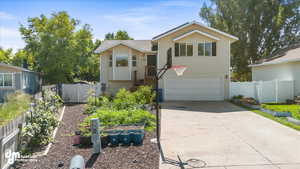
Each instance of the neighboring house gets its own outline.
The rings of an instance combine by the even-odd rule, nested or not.
[[[218,30],[201,24],[194,21],[188,22],[161,34],[155,37],[151,40],[105,40],[96,51],[100,56],[100,82],[106,85],[107,92],[114,93],[121,88],[125,88],[129,89],[140,84],[151,84],[156,70],[161,68],[166,64],[167,52],[170,48],[172,52],[172,59],[173,65],[185,65],[187,68],[183,75],[178,77],[173,70],[169,70],[159,82],[159,87],[162,88],[164,100],[223,100],[229,98],[230,66],[230,44],[238,40],[238,38]]]
[[[295,95],[300,95],[300,43],[295,44],[282,49],[277,52],[269,59],[262,60],[261,62],[256,64],[250,65],[252,69],[252,80],[255,81],[264,81],[277,80],[275,79],[282,80],[294,80],[294,91]]]
[[[2,103],[4,99],[7,94],[13,92],[17,90],[20,90],[25,92],[29,94],[34,94],[38,91],[39,87],[39,79],[38,74],[34,72],[27,69],[2,63],[0,63],[0,100]]]

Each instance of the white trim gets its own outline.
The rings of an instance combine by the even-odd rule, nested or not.
[[[129,53],[128,59],[129,73],[129,79],[132,80],[132,51],[129,47],[128,50],[128,55]]]
[[[159,52],[160,54],[160,50],[158,49],[160,49],[159,44],[159,42],[157,43],[158,47],[156,58],[156,65],[157,63],[156,68],[159,69],[160,68],[159,61],[160,57]],[[172,54],[172,56],[173,56],[173,55]],[[173,59],[173,58],[172,57],[172,59]]]
[[[115,70],[116,65],[115,61],[116,63],[115,54],[115,50],[114,52],[115,48],[113,48],[112,53],[112,62],[113,60],[112,64],[113,76],[113,80],[115,80]]]
[[[192,34],[197,33],[201,35],[205,36],[218,41],[219,40],[221,39],[219,38],[214,36],[207,33],[202,32],[198,30],[193,30],[193,31],[186,33],[177,37],[172,40],[175,41],[176,41],[186,37]]]
[[[116,44],[106,48],[100,50],[96,50],[95,53],[101,53],[112,48],[116,47],[120,45],[123,45],[129,48],[130,48],[134,49],[143,53],[148,53],[148,52],[152,53],[154,51],[150,51],[142,50],[127,44],[123,42],[120,42]]]
[[[300,61],[300,58],[294,58],[296,59],[292,59],[280,61],[272,61],[266,62],[259,64],[254,64],[248,66],[250,67],[256,67],[268,65],[274,65],[278,64],[287,63],[293,62]]]
[[[183,26],[173,30],[169,32],[157,37],[152,40],[155,41],[173,33],[179,30],[189,26],[193,24],[195,24],[208,29],[212,31],[216,32],[227,37],[231,38],[235,40],[239,40],[238,37],[234,36],[229,34],[213,28],[206,26],[198,22],[194,21],[191,22]]]

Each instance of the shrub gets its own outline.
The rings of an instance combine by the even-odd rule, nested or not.
[[[15,118],[21,114],[26,112],[29,108],[31,99],[30,96],[19,91],[17,91],[17,92],[7,95],[6,100],[6,102],[1,105],[0,108],[0,126],[11,120]]]
[[[26,118],[26,123],[27,125],[23,128],[22,135],[22,140],[23,144],[27,144],[27,145],[30,152],[32,148],[35,148],[42,145],[48,144],[51,140],[51,135],[55,127],[57,127],[58,123],[58,111],[61,104],[62,103],[60,97],[53,92],[49,90],[47,90],[43,99],[37,100],[37,102],[32,112],[31,111],[31,115]]]
[[[137,91],[136,90],[133,94],[136,100],[139,105],[148,104],[154,103],[153,102],[153,101],[155,97],[155,93],[153,92],[151,87],[149,86],[140,86]]]
[[[119,91],[116,95],[114,99],[112,105],[113,103],[113,108],[118,110],[129,109],[133,109],[138,106],[138,103],[134,94],[127,90],[123,88],[119,90]]]
[[[98,109],[96,113],[89,116],[85,118],[83,122],[80,125],[80,129],[84,136],[85,135],[90,135],[90,120],[93,118],[97,118],[100,120],[100,124],[103,129],[108,128],[113,126],[134,124],[143,123],[145,124],[145,129],[148,131],[152,131],[155,127],[155,116],[152,114],[146,111],[141,109],[129,110],[122,110],[102,109]]]

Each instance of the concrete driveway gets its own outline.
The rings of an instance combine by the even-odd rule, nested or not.
[[[184,161],[193,158],[203,160],[206,164],[205,168],[214,169],[300,169],[300,132],[263,117],[252,112],[250,112],[226,102],[168,102],[163,104],[162,117],[162,130],[161,143],[166,157],[173,159],[177,159],[177,153]],[[170,165],[160,163],[160,169],[177,168]]]

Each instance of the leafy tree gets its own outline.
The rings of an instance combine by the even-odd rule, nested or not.
[[[200,17],[206,21],[211,26],[239,37],[239,40],[232,47],[232,65],[234,76],[237,80],[251,80],[251,71],[248,65],[254,63],[263,58],[268,57],[279,49],[296,41],[299,41],[300,27],[300,13],[299,11],[300,1],[298,0],[222,0],[210,0],[211,6],[204,5],[200,12]]]
[[[25,64],[26,64],[28,69],[32,70],[33,68],[34,60],[32,59],[34,59],[32,55],[28,52],[25,50],[21,49],[17,51],[12,58],[10,62],[10,64],[14,65],[15,66],[23,67],[24,65]]]
[[[54,13],[48,18],[44,15],[28,19],[28,26],[21,25],[20,30],[22,36],[26,44],[25,50],[33,56],[34,62],[33,67],[37,72],[42,72],[47,83],[54,83],[73,82],[75,77],[80,75],[80,70],[84,69],[84,67],[89,66],[88,61],[93,55],[94,45],[92,39],[91,29],[89,25],[84,25],[79,28],[79,21],[71,17],[65,12],[57,12],[59,13]]]
[[[12,49],[6,49],[8,50],[2,49],[0,46],[0,62],[3,63],[9,64],[10,63],[12,58],[13,58],[13,54]]]
[[[125,30],[121,31],[123,30],[118,30],[120,31],[117,31],[116,35],[113,33],[108,33],[105,35],[105,39],[108,40],[133,40],[133,38],[131,38]]]

